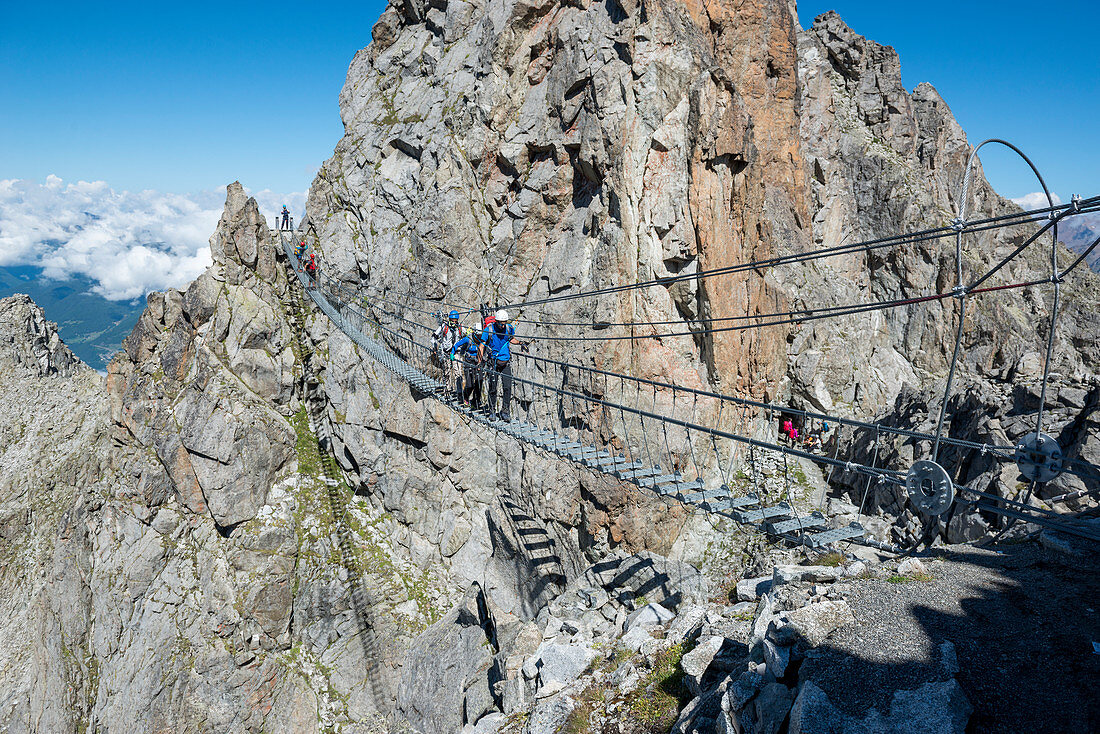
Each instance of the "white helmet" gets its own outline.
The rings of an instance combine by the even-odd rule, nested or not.
[[[495,320],[498,322],[508,322],[509,318],[509,313],[505,310],[498,310],[495,315]]]

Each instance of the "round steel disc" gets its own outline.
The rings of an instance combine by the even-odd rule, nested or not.
[[[920,460],[913,465],[906,476],[906,488],[909,499],[918,510],[927,515],[938,516],[947,510],[953,503],[955,494],[953,482],[945,469],[935,462],[928,460]]]
[[[1063,454],[1056,440],[1046,433],[1038,432],[1029,434],[1019,441],[1016,448],[1015,460],[1022,475],[1036,482],[1047,482],[1059,476],[1063,469]]]

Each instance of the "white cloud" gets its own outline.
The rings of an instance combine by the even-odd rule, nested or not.
[[[300,220],[304,212],[307,195],[306,191],[287,194],[280,193],[265,189],[255,193],[245,188],[249,195],[255,198],[262,214],[271,222],[281,213],[282,206],[286,205],[294,218],[295,227]]]
[[[51,174],[43,184],[21,179],[0,180],[0,266],[23,265],[39,266],[47,277],[61,279],[78,274],[87,276],[97,283],[94,290],[113,301],[142,297],[150,291],[184,287],[210,264],[208,241],[220,217],[224,203],[224,190],[179,195],[148,190],[139,192],[115,191],[104,181],[68,183]],[[256,198],[270,222],[284,203],[300,218],[305,203],[305,192],[284,196],[265,189]]]
[[[1025,210],[1030,210],[1049,207],[1049,203],[1044,192],[1033,192],[1020,197],[1011,199]],[[1056,193],[1052,193],[1051,197],[1055,205],[1063,203]]]

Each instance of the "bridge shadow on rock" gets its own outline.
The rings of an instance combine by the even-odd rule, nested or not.
[[[925,559],[930,579],[854,580],[848,599],[857,621],[835,632],[824,645],[809,651],[798,672],[799,681],[813,681],[846,716],[863,717],[871,707],[888,713],[894,691],[917,689],[927,683],[948,680],[953,674],[973,708],[968,732],[1100,732],[1100,654],[1094,653],[1093,642],[1100,642],[1100,571],[1097,555],[1067,558],[1031,543],[1001,546],[992,551],[967,547],[941,553],[942,562]],[[931,695],[922,703],[937,706]]]
[[[508,521],[506,530],[505,524],[495,517],[492,510],[486,510],[486,517],[492,541],[494,555],[500,559],[509,559],[513,564],[523,606],[524,616],[531,618],[551,599],[564,589],[567,579],[561,557],[555,552],[557,541],[542,524],[509,497],[501,497],[500,502]]]

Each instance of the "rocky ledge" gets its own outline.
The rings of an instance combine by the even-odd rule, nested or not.
[[[7,372],[11,370],[27,371],[38,376],[70,376],[83,369],[88,369],[61,340],[55,323],[47,320],[43,312],[28,295],[18,294],[0,300],[0,370]]]

